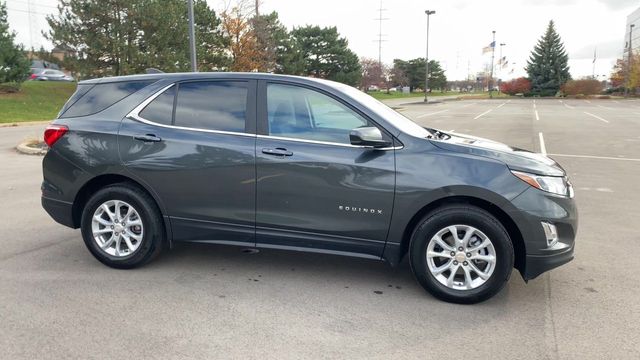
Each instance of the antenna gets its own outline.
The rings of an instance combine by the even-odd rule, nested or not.
[[[378,61],[381,67],[382,63],[381,59],[382,47],[382,42],[387,41],[382,39],[386,35],[382,33],[382,22],[390,19],[388,18],[384,18],[383,16],[383,12],[388,10],[382,7],[382,0],[380,0],[380,5],[378,11],[378,18],[374,19],[375,20],[379,22],[379,26],[378,39],[376,40],[378,43]]]

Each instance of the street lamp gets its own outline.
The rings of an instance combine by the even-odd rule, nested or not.
[[[627,68],[626,71],[625,81],[624,98],[628,97],[628,91],[630,79],[630,75],[632,60],[632,31],[635,25],[636,24],[630,24],[628,50]]]
[[[436,13],[435,11],[430,10],[426,10],[425,13],[427,16],[427,29],[426,50],[426,54],[425,75],[425,86],[424,90],[425,94],[424,101],[425,103],[428,102],[427,94],[428,94],[429,69],[429,19],[430,15],[432,15]]]

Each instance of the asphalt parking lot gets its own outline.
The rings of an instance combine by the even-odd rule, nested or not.
[[[424,125],[484,137],[547,154],[565,166],[575,187],[580,219],[575,261],[525,284],[516,271],[503,292],[486,302],[468,307],[441,302],[428,295],[413,279],[406,262],[394,269],[381,262],[324,255],[262,250],[258,253],[244,253],[239,248],[219,246],[180,246],[145,267],[130,271],[113,270],[100,264],[86,251],[79,232],[54,223],[40,207],[41,157],[17,154],[12,148],[24,138],[41,134],[43,125],[0,128],[0,198],[0,358],[388,358],[565,359],[640,359],[640,286],[635,276],[640,273],[640,191],[640,101],[618,100],[499,99],[452,101],[428,105],[400,105],[400,111]]]

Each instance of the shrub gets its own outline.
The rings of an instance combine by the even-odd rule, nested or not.
[[[522,94],[526,94],[530,92],[531,86],[531,82],[526,78],[523,77],[502,83],[500,86],[500,91],[507,94],[511,95]]]
[[[567,95],[576,95],[580,94],[587,95],[593,95],[598,94],[602,92],[602,85],[599,81],[595,80],[570,80],[562,86],[562,91]]]

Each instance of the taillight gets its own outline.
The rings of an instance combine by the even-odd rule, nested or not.
[[[44,136],[44,140],[47,145],[51,147],[69,130],[67,126],[63,125],[50,125],[45,129]]]
[[[38,76],[36,74],[31,74],[30,79],[34,79]]]

